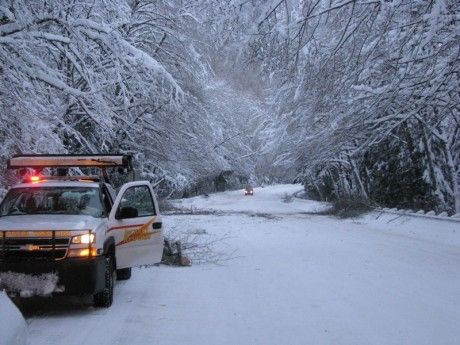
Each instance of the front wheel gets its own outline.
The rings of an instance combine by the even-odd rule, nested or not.
[[[110,307],[113,301],[114,276],[113,260],[111,256],[107,256],[105,263],[105,285],[104,289],[100,292],[94,294],[94,306],[106,308]]]

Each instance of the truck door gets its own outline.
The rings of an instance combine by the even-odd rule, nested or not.
[[[131,182],[123,185],[116,198],[109,216],[109,224],[108,235],[113,235],[115,240],[117,269],[126,268],[141,265],[153,264],[161,261],[163,249],[163,236],[161,220],[152,188],[148,181],[140,181],[138,182]]]

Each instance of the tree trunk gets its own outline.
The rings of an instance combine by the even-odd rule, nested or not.
[[[454,206],[455,214],[460,214],[460,183],[459,172],[456,170],[454,162],[452,155],[450,151],[445,143],[443,143],[443,148],[447,161],[447,165],[451,179],[453,195],[454,202]]]
[[[353,159],[349,157],[349,161],[353,171],[356,181],[360,188],[360,195],[366,199],[367,201],[369,198],[365,188],[359,173],[359,171],[354,160]]]

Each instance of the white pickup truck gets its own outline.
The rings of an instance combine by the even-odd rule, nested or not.
[[[108,180],[107,168],[131,169],[131,157],[126,155],[23,155],[10,158],[7,168],[27,171],[24,181],[10,188],[0,205],[0,272],[15,272],[36,275],[55,272],[58,276],[58,286],[64,293],[72,295],[93,295],[95,306],[108,307],[112,304],[114,279],[130,279],[132,267],[160,262],[163,250],[163,239],[162,224],[157,202],[151,184],[147,181],[137,181],[124,184],[117,195]],[[40,172],[73,167],[99,169],[101,173],[99,177],[89,176],[46,176]]]

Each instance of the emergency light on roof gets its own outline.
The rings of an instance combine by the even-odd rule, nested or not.
[[[32,176],[24,178],[22,182],[29,182],[33,183],[49,181],[67,181],[88,182],[100,182],[101,178],[98,176],[89,175],[69,176],[40,176],[32,175]]]
[[[132,170],[131,155],[113,154],[99,154],[97,155],[17,155],[8,160],[8,165],[6,166],[10,169],[33,168],[58,167],[68,168],[73,167],[105,168],[106,167],[124,167]]]
[[[40,177],[36,175],[34,175],[30,177],[30,181],[33,182],[38,182],[40,181]]]

